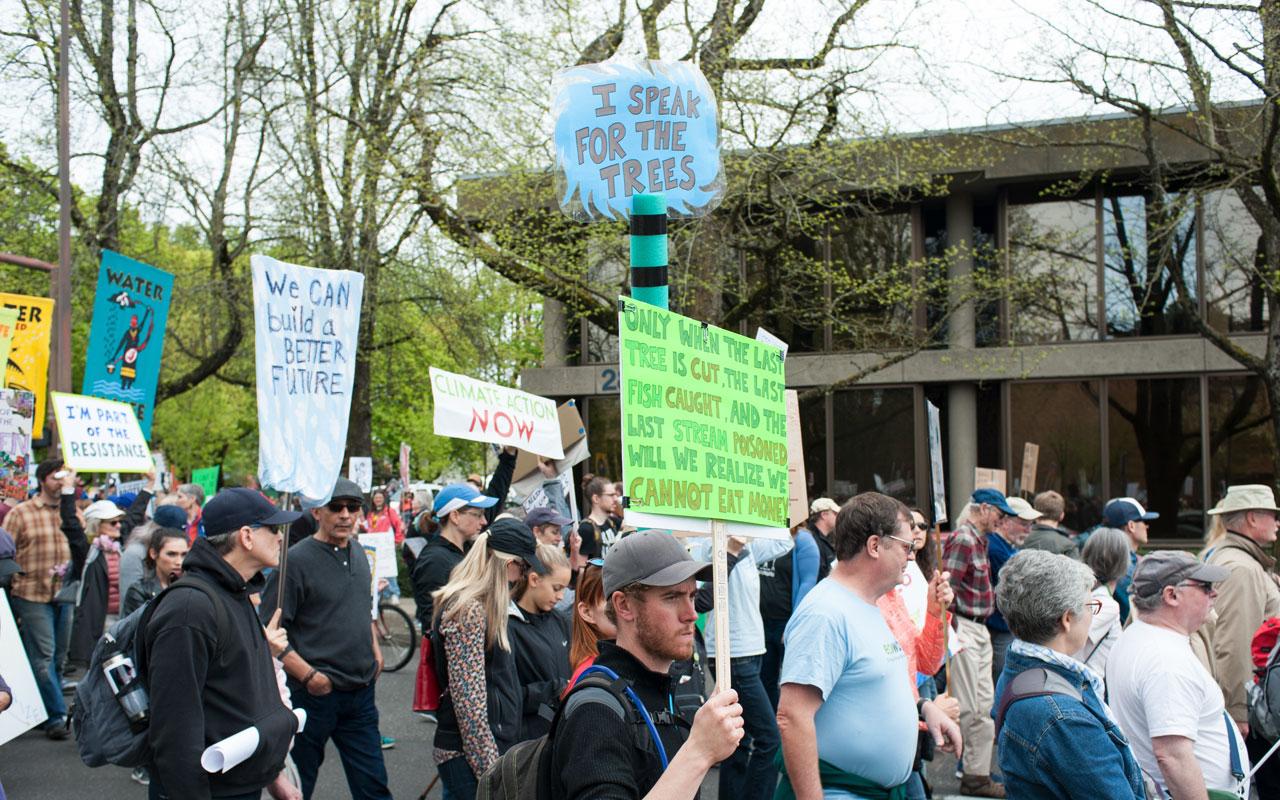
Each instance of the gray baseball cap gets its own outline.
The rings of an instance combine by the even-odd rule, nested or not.
[[[611,548],[606,556],[602,574],[604,594],[607,599],[614,592],[634,583],[663,587],[677,585],[692,577],[704,580],[711,580],[712,564],[695,561],[677,537],[667,531],[648,530],[630,534],[622,538]]]
[[[1132,580],[1133,594],[1143,597],[1151,597],[1159,593],[1167,586],[1173,586],[1185,580],[1192,580],[1215,583],[1226,579],[1230,573],[1227,567],[1202,563],[1186,552],[1180,551],[1163,550],[1152,552],[1141,558],[1136,566]]]

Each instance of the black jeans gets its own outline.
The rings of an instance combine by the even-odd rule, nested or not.
[[[780,672],[785,652],[783,637],[788,620],[784,619],[764,619],[764,631],[766,652],[762,658],[760,670],[760,678],[767,696],[776,713],[780,695]]]
[[[719,784],[719,797],[725,800],[770,800],[773,796],[779,779],[774,759],[780,748],[780,735],[777,727],[775,713],[761,680],[760,668],[763,656],[731,658],[731,679],[742,707],[745,735],[732,755],[720,765]]]

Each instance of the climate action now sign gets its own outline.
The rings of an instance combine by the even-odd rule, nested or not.
[[[644,513],[724,520],[786,528],[788,520],[788,461],[784,363],[779,348],[626,298],[620,298],[619,335],[624,484],[631,508]]]

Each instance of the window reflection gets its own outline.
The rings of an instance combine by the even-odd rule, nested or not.
[[[802,438],[808,495],[810,501],[829,493],[827,470],[826,449],[827,438],[826,429],[825,396],[819,396],[800,400],[800,414]]]
[[[1009,473],[1010,480],[1020,480],[1023,467],[1024,445],[1029,442],[1039,445],[1035,487],[1037,492],[1051,489],[1062,494],[1067,503],[1065,525],[1075,531],[1086,530],[1099,522],[1105,497],[1101,486],[1101,432],[1098,402],[1099,390],[1097,381],[1043,383],[1017,383],[1010,386],[1010,424],[1013,465]]]
[[[1223,496],[1230,485],[1254,483],[1272,485],[1274,478],[1274,439],[1269,418],[1269,404],[1261,382],[1255,376],[1229,376],[1209,378],[1209,416],[1211,428],[1211,500],[1215,502]]]
[[[911,228],[909,213],[847,217],[832,227],[831,270],[833,315],[832,328],[833,350],[840,351],[900,347],[908,345],[913,339],[912,301]]]
[[[1193,195],[1170,195],[1162,208],[1140,196],[1112,196],[1104,199],[1104,278],[1107,333],[1110,337],[1167,335],[1193,333],[1195,329],[1186,313],[1177,308],[1178,293],[1176,277],[1181,274],[1190,299],[1196,296],[1195,236]]]
[[[1202,194],[1204,245],[1204,282],[1210,325],[1227,332],[1260,331],[1265,329],[1267,314],[1265,290],[1255,265],[1261,246],[1259,229],[1234,190],[1216,190]]]
[[[1009,208],[1009,240],[1013,290],[1013,340],[1017,344],[1098,339],[1095,201],[1053,201]]]
[[[909,388],[841,390],[834,395],[835,470],[832,483],[833,492],[839,500],[861,492],[875,490],[894,497],[910,505],[915,505],[915,468],[914,461],[915,423],[913,407],[914,392]]]
[[[1195,377],[1145,380],[1109,380],[1108,412],[1111,497],[1131,496],[1162,516],[1150,524],[1150,538],[1197,538],[1201,535],[1203,519],[1202,497],[1199,381]]]

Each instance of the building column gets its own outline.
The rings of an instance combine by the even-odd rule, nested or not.
[[[565,305],[560,301],[544,297],[542,327],[544,359],[542,367],[562,367],[568,365],[568,343],[569,333]]]
[[[973,197],[965,192],[956,192],[949,195],[946,202],[946,217],[950,306],[954,309],[948,321],[948,347],[952,350],[973,350],[976,346],[976,321],[975,304],[971,298],[958,305],[959,298],[970,294],[971,277],[973,270]],[[973,492],[974,472],[977,465],[977,389],[973,383],[953,383],[948,385],[947,437],[948,441],[948,510],[954,524],[961,509]]]

